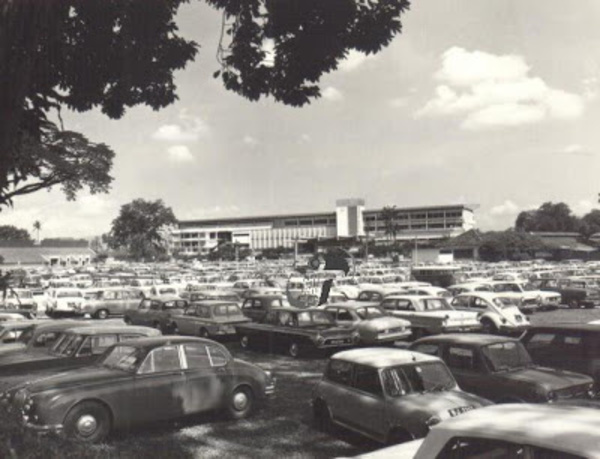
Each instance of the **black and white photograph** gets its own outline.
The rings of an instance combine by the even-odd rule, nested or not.
[[[600,459],[600,1],[594,0],[133,0],[0,0],[0,459],[330,459]]]

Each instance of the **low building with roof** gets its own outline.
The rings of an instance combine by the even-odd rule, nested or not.
[[[16,244],[11,241],[0,241],[0,256],[2,260],[2,268],[8,269],[27,266],[37,266],[60,267],[68,268],[88,266],[96,256],[96,253],[88,247],[77,246],[65,247],[40,246],[27,244]]]

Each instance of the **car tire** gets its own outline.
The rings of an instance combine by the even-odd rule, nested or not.
[[[207,329],[203,327],[203,328],[200,329],[198,335],[202,338],[209,338],[210,336],[210,335]]]
[[[96,312],[95,317],[98,319],[103,320],[107,319],[109,315],[108,310],[104,309],[101,309]]]
[[[246,386],[242,386],[235,389],[230,395],[226,409],[227,416],[231,419],[242,419],[250,415],[254,407],[254,395],[250,387]]]
[[[318,430],[325,432],[331,431],[332,427],[332,420],[330,411],[326,403],[320,399],[316,400],[313,406],[313,418],[316,426]]]
[[[240,346],[244,349],[246,350],[250,349],[251,345],[250,338],[248,335],[242,335],[240,339]]]
[[[293,358],[297,358],[299,357],[301,353],[301,349],[300,345],[296,342],[291,342],[288,347],[288,355]]]
[[[482,332],[486,334],[495,334],[498,332],[498,328],[492,320],[485,318],[481,320],[482,328]]]
[[[108,410],[101,404],[94,402],[81,402],[70,410],[64,420],[65,432],[67,436],[77,441],[90,443],[94,443],[102,441],[107,437],[111,429],[111,416]]]
[[[573,299],[568,302],[568,307],[571,309],[579,309],[580,307],[578,300],[574,299]]]

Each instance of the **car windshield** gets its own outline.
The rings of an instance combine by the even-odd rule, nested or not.
[[[405,365],[386,369],[382,373],[385,390],[388,395],[392,397],[399,397],[410,393],[421,392],[419,393],[449,390],[456,386],[456,382],[446,366],[441,362],[428,362],[428,363]]]
[[[324,311],[308,311],[302,312],[297,314],[298,326],[302,327],[308,325],[320,325],[324,324],[326,325],[330,325],[334,324],[334,320],[330,314]]]
[[[50,353],[57,356],[62,356],[64,357],[73,355],[80,346],[84,339],[84,337],[80,335],[76,334],[65,334],[61,339],[57,340],[56,344],[51,348]]]
[[[505,308],[509,307],[516,306],[516,305],[513,299],[507,298],[494,298],[493,300],[493,304],[497,307],[502,309]]]
[[[512,341],[508,341],[506,342],[496,343],[483,347],[482,352],[490,366],[495,371],[500,371],[524,368],[532,365],[531,358],[526,350],[520,342]]]
[[[440,298],[430,298],[428,299],[424,299],[420,300],[423,305],[425,311],[429,311],[452,310],[452,308],[449,304],[446,299]]]
[[[214,308],[214,315],[217,316],[228,316],[241,315],[241,310],[235,305],[221,305]]]
[[[112,350],[108,350],[106,354],[101,359],[98,364],[107,368],[123,370],[129,372],[134,372],[137,367],[143,360],[145,354],[141,349],[131,346],[126,346],[115,346]]]
[[[386,315],[382,310],[376,307],[368,307],[364,308],[359,308],[356,310],[356,314],[362,319],[372,319],[382,317]]]
[[[79,291],[73,290],[69,290],[67,291],[58,291],[56,297],[58,298],[77,297],[82,297],[82,293]]]

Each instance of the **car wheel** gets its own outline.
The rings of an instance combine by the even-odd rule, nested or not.
[[[313,416],[316,427],[320,430],[326,432],[331,430],[332,424],[331,414],[329,409],[326,403],[321,400],[316,400],[313,406]]]
[[[243,349],[250,349],[250,339],[247,335],[243,335],[240,339],[240,344]]]
[[[301,349],[299,344],[295,342],[291,342],[288,348],[288,353],[291,357],[296,358],[298,358],[301,352]]]
[[[99,319],[103,320],[107,319],[109,314],[107,310],[106,309],[102,309],[98,311],[95,313],[97,319]]]
[[[210,335],[209,334],[208,330],[205,328],[201,328],[199,331],[199,336],[203,338],[209,338]]]
[[[574,299],[573,299],[568,302],[569,309],[579,309],[580,306],[578,300]]]
[[[247,417],[251,412],[254,406],[254,395],[251,389],[246,386],[235,388],[231,395],[227,407],[227,414],[230,419],[241,419]]]
[[[481,321],[482,327],[482,332],[488,334],[494,334],[498,332],[498,328],[492,320],[486,318]]]
[[[126,325],[132,325],[133,323],[130,317],[126,316],[125,315],[124,319],[123,319]]]
[[[111,424],[111,416],[107,409],[103,406],[94,402],[82,402],[70,410],[65,419],[64,425],[67,436],[78,441],[94,443],[104,440],[109,435]]]

